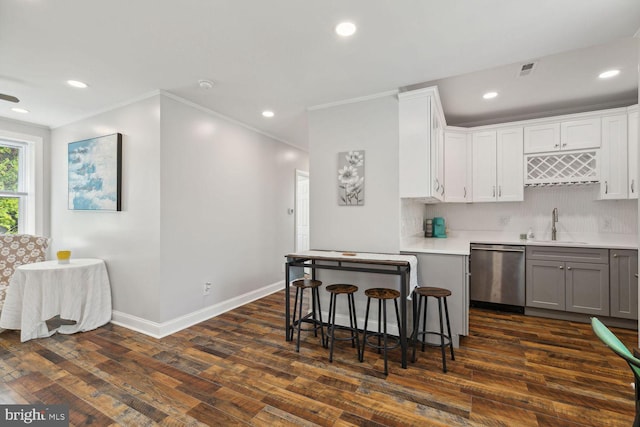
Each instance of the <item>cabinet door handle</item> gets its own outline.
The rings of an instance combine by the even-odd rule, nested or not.
[[[554,148],[559,148],[559,144],[554,144]]]
[[[445,188],[443,184],[441,187],[441,195],[444,196],[445,190]]]
[[[562,270],[565,268],[563,266],[559,266],[559,269]]]
[[[493,186],[492,198],[493,197],[497,196],[496,195],[496,186]]]
[[[613,256],[615,258],[618,256],[617,253],[614,253]]]
[[[634,185],[635,181],[635,179],[632,179],[631,184],[631,192],[634,193],[635,193]]]
[[[567,267],[567,270],[571,270],[572,268],[571,267]]]
[[[439,191],[440,187],[440,186],[439,182],[437,178],[436,177],[434,183],[435,191]]]
[[[638,278],[638,273],[636,273],[634,274],[635,278]]]
[[[563,143],[562,146],[562,147],[566,147],[567,145],[567,143]]]
[[[498,186],[498,196],[501,197],[501,186],[502,185]]]
[[[605,194],[608,194],[608,181],[605,181]]]
[[[464,196],[463,196],[466,200],[467,195],[467,191],[466,187],[467,186],[463,187],[464,192]]]

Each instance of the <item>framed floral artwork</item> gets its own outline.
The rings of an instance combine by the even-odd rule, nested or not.
[[[115,134],[74,142],[68,144],[68,208],[72,210],[96,210],[121,211],[121,191],[122,179],[121,175],[122,153],[122,136],[119,132]]]
[[[338,153],[338,204],[344,206],[360,206],[364,205],[364,168],[365,154],[364,150],[352,151]]]

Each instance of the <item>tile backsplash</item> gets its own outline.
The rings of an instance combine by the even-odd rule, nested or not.
[[[558,208],[559,216],[557,227],[559,233],[613,233],[638,234],[638,200],[598,200],[599,185],[582,185],[580,186],[530,187],[525,188],[523,202],[472,203],[466,204],[453,203],[425,204],[411,200],[402,200],[401,209],[401,229],[402,237],[408,237],[422,233],[422,218],[444,217],[448,230],[465,231],[502,231],[520,233],[526,233],[530,227],[538,237],[550,236],[551,224],[551,213],[553,208]]]

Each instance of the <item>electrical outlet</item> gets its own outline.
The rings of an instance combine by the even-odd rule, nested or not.
[[[203,291],[203,295],[205,296],[210,294],[211,286],[213,285],[209,282],[207,282],[204,284]]]

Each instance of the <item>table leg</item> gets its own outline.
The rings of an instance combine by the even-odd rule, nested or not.
[[[400,282],[401,292],[401,300],[400,304],[401,318],[401,324],[400,337],[402,361],[402,368],[407,368],[407,298],[407,292],[410,285],[409,282],[409,276],[407,269],[401,269],[401,278]]]
[[[286,341],[292,341],[292,331],[290,321],[290,264],[288,260],[285,267],[285,337]]]

